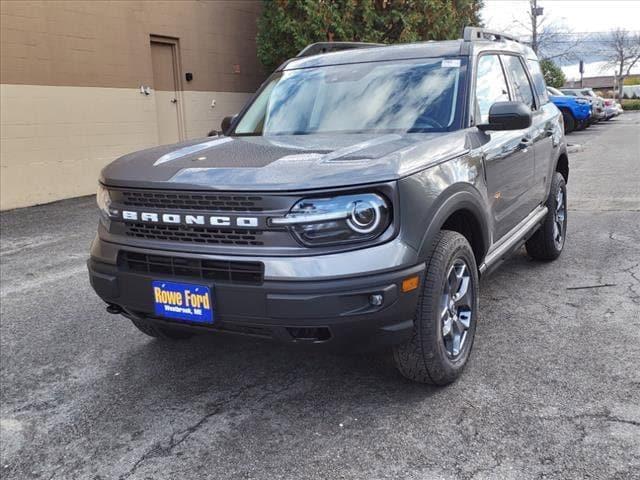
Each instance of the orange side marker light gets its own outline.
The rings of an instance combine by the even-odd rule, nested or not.
[[[419,277],[420,276],[416,275],[415,276],[409,277],[403,280],[402,285],[402,292],[405,293],[412,291],[418,288],[419,284]]]

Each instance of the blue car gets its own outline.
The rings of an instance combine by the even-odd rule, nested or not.
[[[580,130],[586,128],[590,125],[590,118],[592,114],[592,109],[591,102],[584,98],[566,95],[552,87],[547,87],[548,94],[550,99],[558,108],[562,112],[566,134],[570,133],[575,130]]]

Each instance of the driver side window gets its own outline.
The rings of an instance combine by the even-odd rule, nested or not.
[[[492,105],[497,102],[510,100],[508,90],[506,79],[499,59],[497,55],[483,55],[478,60],[475,98],[476,106],[475,124],[488,123],[489,110]]]

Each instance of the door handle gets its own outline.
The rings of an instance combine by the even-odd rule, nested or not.
[[[523,137],[520,142],[518,146],[518,148],[524,152],[526,152],[531,145],[532,147],[533,142],[531,138],[525,137]]]
[[[177,99],[175,98],[171,100],[171,103],[175,104],[176,102],[177,104]]]

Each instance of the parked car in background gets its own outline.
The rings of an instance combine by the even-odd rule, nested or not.
[[[580,97],[588,99],[592,104],[592,123],[606,119],[604,100],[596,94],[593,90],[588,88],[575,89],[564,88],[560,90],[563,94],[576,97]]]
[[[592,112],[592,102],[586,98],[566,95],[560,91],[552,87],[547,87],[547,91],[550,99],[562,113],[565,127],[565,133],[570,133],[575,130],[581,130],[589,126]]]
[[[604,100],[605,104],[605,120],[609,120],[614,117],[619,115],[620,113],[617,102],[613,99],[606,99]]]

